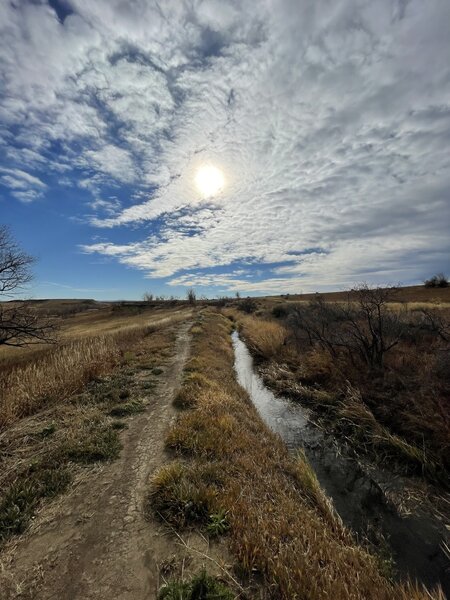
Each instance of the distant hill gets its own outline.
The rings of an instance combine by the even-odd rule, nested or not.
[[[407,302],[432,303],[450,303],[450,287],[446,288],[427,288],[423,285],[419,286],[408,286],[399,288],[396,296],[396,300],[403,303]],[[320,293],[321,296],[330,301],[345,301],[349,296],[351,300],[354,296],[353,292],[343,291],[338,292],[332,292]],[[318,294],[314,293],[291,295],[283,295],[282,297],[291,301],[307,301],[312,299]]]

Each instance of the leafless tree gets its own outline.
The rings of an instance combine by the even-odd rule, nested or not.
[[[186,296],[189,303],[189,304],[194,305],[196,302],[196,293],[194,289],[192,288],[191,288],[187,291]]]
[[[31,266],[34,262],[34,258],[22,251],[13,238],[8,228],[0,225],[0,345],[6,345],[19,347],[34,343],[52,341],[52,335],[55,330],[54,324],[47,319],[42,319],[25,301],[16,301],[6,302],[6,299],[19,291],[32,279]]]
[[[143,298],[144,302],[148,302],[149,303],[153,301],[154,300],[154,296],[153,294],[149,292],[145,292],[143,295]]]
[[[339,352],[346,352],[354,363],[357,356],[371,368],[383,368],[385,354],[400,342],[405,325],[401,314],[390,310],[389,304],[395,297],[396,288],[370,288],[366,283],[351,291],[345,303],[330,303],[319,296],[305,306],[299,305],[292,310],[288,320],[295,333],[304,332],[311,345],[317,344],[323,347],[335,358]]]
[[[30,268],[34,262],[34,258],[22,251],[11,236],[9,229],[5,226],[0,226],[0,294],[6,296],[13,292],[17,291],[32,279]]]

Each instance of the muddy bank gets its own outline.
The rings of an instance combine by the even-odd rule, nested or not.
[[[323,488],[331,498],[343,521],[358,534],[364,534],[369,531],[380,531],[386,540],[400,578],[408,577],[431,587],[440,582],[449,598],[450,594],[450,566],[441,546],[444,532],[440,522],[420,513],[405,517],[399,515],[393,506],[388,503],[379,485],[365,473],[357,461],[341,454],[334,440],[326,435],[311,422],[308,410],[298,404],[276,396],[265,386],[261,378],[254,370],[252,356],[236,332],[232,335],[235,355],[235,366],[238,382],[247,391],[261,416],[268,426],[281,437],[292,451],[303,448]]]

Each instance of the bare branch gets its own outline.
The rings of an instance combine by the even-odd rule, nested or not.
[[[50,321],[39,317],[38,313],[27,303],[22,301],[14,302],[0,302],[0,345],[20,347],[35,343],[50,342],[55,341],[54,336],[56,329],[55,325]],[[22,251],[13,239],[9,230],[6,226],[0,226],[0,296],[10,296],[21,288],[32,279],[31,266],[34,262],[34,258]]]

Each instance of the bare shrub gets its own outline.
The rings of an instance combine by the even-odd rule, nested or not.
[[[352,291],[356,296],[356,301],[348,301],[342,304],[326,302],[320,295],[305,306],[298,305],[291,313],[289,319],[290,324],[293,329],[305,333],[311,346],[317,344],[329,351],[333,357],[337,357],[339,352],[345,352],[354,364],[357,357],[371,368],[383,368],[385,354],[398,344],[400,340],[405,327],[403,315],[389,310],[388,303],[392,301],[396,288],[370,288],[365,284]]]
[[[442,273],[438,273],[429,279],[424,282],[425,287],[432,288],[445,288],[449,286],[449,282],[447,277]]]
[[[255,312],[258,306],[256,301],[254,298],[248,297],[243,299],[239,300],[238,307],[241,311],[249,314]]]
[[[196,304],[196,293],[194,289],[192,288],[191,288],[187,291],[186,295],[188,302],[192,305]]]

